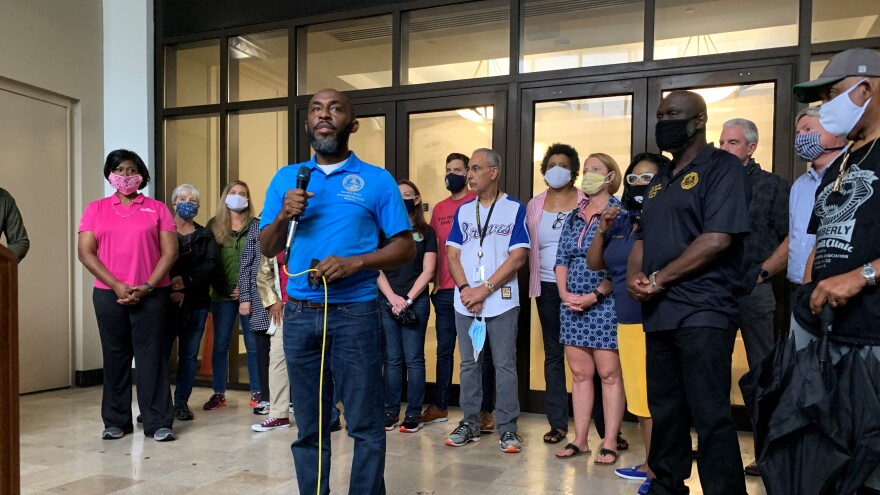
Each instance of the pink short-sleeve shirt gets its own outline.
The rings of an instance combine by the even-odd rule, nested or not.
[[[176,232],[172,214],[164,203],[139,194],[130,206],[124,206],[114,193],[112,196],[90,203],[85,210],[81,219],[78,232],[92,231],[97,241],[98,258],[115,278],[130,285],[140,285],[147,281],[161,258],[160,243],[160,232]],[[170,286],[170,279],[166,274],[156,287]],[[97,279],[94,287],[104,289],[111,288]]]

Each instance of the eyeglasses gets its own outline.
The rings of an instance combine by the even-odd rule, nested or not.
[[[559,212],[556,219],[553,223],[551,227],[555,230],[561,228],[562,224],[566,217],[566,213],[564,212]]]
[[[635,174],[630,174],[626,176],[626,180],[627,184],[631,185],[635,185],[641,183],[647,184],[651,181],[655,174],[653,173],[645,173],[637,175]]]

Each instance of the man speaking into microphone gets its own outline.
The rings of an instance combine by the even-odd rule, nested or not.
[[[291,219],[297,221],[287,268],[292,275],[315,267],[316,271],[304,276],[290,277],[286,289],[289,298],[284,311],[283,342],[289,374],[298,435],[291,447],[300,494],[315,493],[320,476],[320,494],[329,493],[331,392],[334,381],[345,409],[348,433],[354,442],[349,494],[385,495],[384,472],[386,437],[383,422],[383,392],[380,311],[377,301],[377,270],[396,267],[414,258],[415,249],[410,222],[395,180],[385,169],[362,162],[348,147],[349,135],[359,129],[354,110],[346,95],[327,88],[310,99],[305,130],[315,154],[310,161],[280,169],[269,185],[262,215],[260,241],[264,255],[272,257],[284,250]],[[323,436],[319,439],[319,395],[325,303],[327,307],[325,362],[323,380]],[[306,189],[297,188],[297,178],[301,165],[311,169]],[[391,241],[379,250],[380,230]],[[318,441],[322,442],[321,470],[318,474]],[[321,279],[326,277],[328,295],[326,301]]]

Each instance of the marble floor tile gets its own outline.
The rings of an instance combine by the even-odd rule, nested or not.
[[[258,433],[250,429],[251,424],[260,422],[266,417],[253,415],[247,391],[228,391],[228,406],[214,411],[203,411],[200,404],[210,396],[210,389],[196,387],[190,404],[195,414],[195,421],[175,422],[176,442],[160,443],[144,436],[141,428],[119,440],[105,441],[99,437],[103,427],[100,417],[101,387],[92,387],[21,396],[21,411],[40,411],[40,414],[25,414],[21,420],[21,475],[23,495],[85,494],[90,495],[171,495],[210,494],[289,495],[298,493],[289,444],[297,437],[295,425],[289,429]],[[484,434],[479,442],[459,448],[446,447],[442,441],[455,427],[462,413],[452,407],[449,422],[428,425],[418,433],[406,434],[394,430],[387,433],[386,484],[388,495],[570,495],[634,495],[641,482],[620,480],[614,474],[614,467],[593,465],[595,454],[561,461],[553,455],[572,435],[559,445],[546,445],[540,440],[548,425],[543,415],[524,414],[517,424],[526,444],[521,454],[500,453],[497,434]],[[344,431],[331,434],[333,449],[330,483],[333,494],[347,494],[354,443]],[[623,432],[632,447],[621,454],[615,467],[641,464],[645,455],[636,424],[624,423]],[[739,434],[745,465],[754,458],[750,435]],[[760,479],[747,477],[748,494],[766,495]],[[693,495],[702,495],[695,465],[687,483]],[[599,439],[592,431],[587,440],[594,449],[599,446]],[[132,417],[139,413],[135,402]]]

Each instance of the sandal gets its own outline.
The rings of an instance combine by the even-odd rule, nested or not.
[[[562,450],[569,450],[573,453],[569,455],[561,455],[558,453],[556,453],[556,457],[560,459],[565,459],[577,457],[583,455],[590,454],[591,450],[587,449],[582,451],[579,447],[572,443],[568,443]]]
[[[604,448],[601,448],[598,453],[598,456],[612,456],[613,460],[610,462],[603,462],[599,461],[598,457],[594,462],[595,464],[602,465],[612,465],[617,462],[618,452],[616,451]]]
[[[629,446],[629,444],[627,440],[620,434],[618,434],[617,439],[617,450],[620,451],[624,451],[628,450]]]
[[[543,438],[543,442],[547,444],[556,444],[560,442],[567,434],[567,432],[558,430],[553,428],[552,430],[544,434]]]

